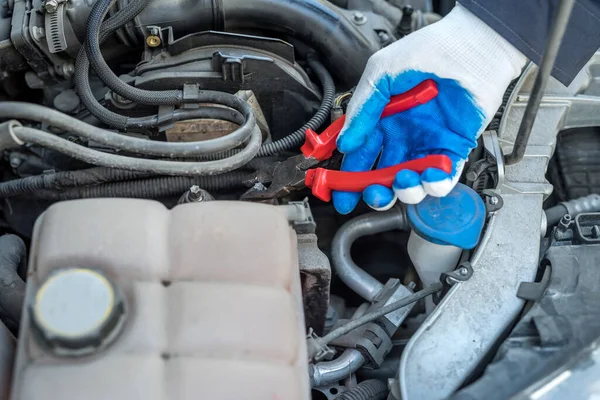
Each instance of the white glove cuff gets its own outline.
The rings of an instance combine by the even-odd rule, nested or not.
[[[489,120],[499,106],[498,102],[501,98],[510,82],[520,74],[527,61],[526,57],[505,39],[463,6],[458,3],[451,12],[439,22],[421,31],[423,43],[432,43],[446,60],[443,64],[453,63],[452,68],[459,70],[466,71],[455,77],[463,86],[473,94]],[[444,76],[451,78],[453,74],[450,69]]]

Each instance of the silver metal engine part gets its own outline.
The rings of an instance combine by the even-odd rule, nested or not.
[[[488,222],[485,234],[471,261],[474,273],[468,281],[455,284],[437,307],[410,340],[402,356],[398,380],[403,400],[415,400],[442,399],[452,394],[475,370],[518,316],[524,304],[516,295],[520,282],[533,282],[539,263],[540,236],[545,233],[542,203],[553,189],[544,176],[554,149],[558,132],[567,128],[600,126],[600,116],[597,112],[600,102],[600,53],[597,53],[569,87],[565,87],[555,80],[551,79],[535,122],[524,159],[515,165],[504,167],[501,156],[510,152],[533,85],[535,67],[531,66],[524,72],[510,99],[497,136],[488,132],[484,138],[486,149],[497,156],[499,181],[495,191],[503,200],[504,206],[492,214]]]

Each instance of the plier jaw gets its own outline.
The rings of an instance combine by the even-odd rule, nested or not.
[[[305,188],[305,180],[307,170],[321,162],[317,159],[312,157],[306,157],[303,153],[289,158],[284,161],[276,162],[254,174],[246,183],[252,183],[253,187],[246,192],[241,196],[241,200],[263,200],[283,197],[290,194],[291,192]],[[263,185],[270,182],[269,188]]]

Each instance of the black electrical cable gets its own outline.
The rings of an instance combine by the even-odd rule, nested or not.
[[[321,83],[323,94],[322,100],[318,110],[310,120],[299,129],[287,136],[270,143],[263,144],[257,156],[258,157],[269,157],[285,151],[293,149],[302,144],[307,129],[318,130],[328,118],[335,99],[335,85],[333,79],[325,67],[319,62],[310,56],[308,62],[309,66],[313,71]],[[229,157],[239,150],[230,150],[216,155],[218,158],[225,157]]]
[[[158,123],[158,115],[142,117],[132,118],[113,112],[105,108],[96,100],[91,89],[89,81],[89,71],[90,63],[84,46],[82,46],[76,59],[75,70],[75,86],[83,104],[94,116],[102,122],[108,125],[125,131],[128,127],[143,128],[155,127]],[[116,14],[110,18],[103,24],[99,39],[99,43],[103,43],[115,30],[129,22],[145,8],[149,4],[150,0],[134,0]]]
[[[29,194],[34,194],[39,191],[45,190],[58,191],[68,188],[93,185],[98,185],[109,182],[128,181],[153,176],[149,173],[144,173],[101,167],[96,167],[87,169],[71,171],[62,171],[26,177],[0,182],[0,198],[4,198]]]
[[[309,56],[308,62],[309,66],[317,77],[322,87],[323,95],[321,103],[318,110],[310,120],[299,129],[287,136],[273,142],[264,144],[256,157],[268,157],[284,151],[292,149],[300,145],[303,141],[305,137],[305,133],[307,129],[318,130],[328,118],[335,98],[335,85],[333,79],[327,70],[322,64]]]
[[[317,130],[328,118],[333,102],[335,94],[335,85],[333,79],[324,66],[313,58],[309,57],[308,63],[320,82],[323,92],[322,102],[316,114],[303,126],[291,134],[279,140],[264,145],[257,157],[267,157],[299,146],[303,140],[307,129]],[[108,125],[121,129],[126,129],[130,127],[154,127],[158,122],[158,116],[131,118],[109,111],[97,102],[91,90],[89,83],[89,63],[85,49],[83,47],[77,58],[75,79],[77,88],[83,102],[87,109],[97,118]],[[103,23],[99,36],[99,43],[103,42],[109,35],[136,15],[148,4],[150,0],[135,0],[124,9]],[[180,120],[192,118],[183,113],[175,116],[174,120]],[[218,156],[227,157],[236,151],[229,151]],[[126,10],[129,14],[123,14]]]
[[[115,4],[117,0],[97,0],[92,8],[87,21],[86,28],[86,33],[84,46],[92,68],[98,76],[111,90],[124,98],[140,104],[157,105],[181,105],[184,101],[183,90],[171,90],[153,91],[136,88],[126,83],[116,76],[107,64],[102,55],[100,47],[100,36],[102,23],[111,7]],[[197,96],[185,100],[192,103],[204,102],[202,93]]]
[[[192,186],[196,185],[208,191],[217,191],[244,188],[243,181],[247,174],[239,170],[214,176],[199,176],[193,177],[179,176],[155,177],[130,181],[110,182],[92,186],[76,187],[68,188],[60,191],[43,189],[35,191],[28,196],[39,199],[59,201],[75,199],[112,197],[133,198],[144,198],[148,199],[166,197],[179,196]],[[0,194],[3,190],[3,184],[0,184]]]
[[[375,320],[385,315],[418,301],[428,296],[441,290],[443,287],[442,283],[435,283],[424,288],[420,291],[405,297],[397,301],[356,319],[354,319],[335,329],[322,338],[317,339],[320,345],[323,346],[357,328]]]
[[[113,112],[100,105],[94,96],[89,83],[89,69],[90,65],[86,50],[84,45],[80,51],[76,60],[75,71],[75,83],[77,90],[84,105],[92,114],[102,122],[110,126],[123,130],[130,128],[151,128],[157,126],[160,122],[158,115],[132,118]],[[255,123],[254,116],[249,105],[231,94],[215,91],[199,91],[196,102],[223,104],[240,111],[247,120],[240,129],[251,129],[251,125]],[[102,24],[97,43],[103,43],[114,31],[131,20],[149,4],[150,0],[134,0],[112,17]],[[169,117],[168,122],[175,122],[183,120],[198,118],[198,110],[175,110]]]
[[[562,43],[562,40],[567,28],[571,13],[576,2],[575,0],[561,0],[558,6],[549,34],[544,51],[526,107],[514,143],[513,149],[511,153],[504,156],[504,161],[506,165],[512,165],[517,163],[523,159],[536,117],[549,79]]]

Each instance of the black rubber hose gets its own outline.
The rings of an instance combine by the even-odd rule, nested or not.
[[[128,24],[123,34],[127,36],[124,41],[128,43],[138,43],[143,36],[143,27],[151,25],[173,27],[175,37],[181,37],[194,32],[210,30],[236,32],[273,31],[291,35],[307,43],[325,57],[328,70],[335,71],[336,78],[346,89],[356,85],[361,76],[369,57],[382,47],[374,31],[357,26],[347,17],[348,13],[343,11],[328,1],[317,0],[173,0],[166,2],[162,0],[153,0],[137,17],[135,23]],[[77,2],[77,14],[73,14],[71,22],[82,43],[85,36],[84,24],[94,1]],[[129,7],[131,3],[121,0],[116,7]]]
[[[183,90],[171,90],[153,91],[136,88],[128,84],[115,75],[107,64],[102,55],[100,47],[100,36],[102,23],[111,7],[115,4],[117,0],[97,0],[93,6],[87,21],[86,30],[86,37],[84,45],[90,63],[93,69],[101,80],[114,92],[127,99],[140,104],[157,105],[178,105],[184,102]],[[185,101],[197,103],[204,97],[201,94],[193,98],[186,99]]]
[[[179,176],[173,177],[159,177],[143,179],[132,181],[112,182],[94,186],[69,188],[63,191],[41,190],[34,192],[32,197],[40,199],[61,201],[74,199],[108,197],[141,198],[155,198],[175,196],[180,196],[192,186],[196,185],[208,191],[230,190],[244,187],[242,181],[247,177],[247,173],[235,171],[228,173],[214,176],[186,177]]]
[[[362,31],[337,7],[328,1],[316,0],[226,0],[220,1],[204,0],[223,9],[225,31],[231,31],[268,30],[282,32],[293,36],[308,44],[326,57],[327,66],[346,87],[351,87],[357,84],[371,55],[382,47],[377,36],[371,29]]]
[[[383,382],[375,379],[367,380],[360,383],[355,387],[350,390],[343,393],[336,399],[340,400],[381,400],[385,399],[388,393],[387,385]]]
[[[0,237],[0,312],[5,316],[17,323],[20,322],[25,294],[25,284],[22,278],[18,275],[17,270],[19,265],[24,259],[26,252],[26,247],[22,239],[15,235],[9,234]]]
[[[568,214],[567,208],[561,204],[557,205],[545,210],[547,225],[549,227],[555,226],[561,220],[564,215]]]
[[[85,46],[82,46],[77,56],[75,67],[75,86],[83,104],[92,114],[102,122],[108,125],[125,131],[129,127],[140,128],[153,127],[158,124],[158,115],[144,117],[130,118],[108,110],[98,103],[92,92],[89,81],[89,69],[90,65]],[[130,21],[146,7],[150,0],[134,0],[115,15],[107,20],[102,26],[99,42],[103,43],[116,29]]]
[[[150,172],[163,175],[218,175],[239,168],[255,157],[260,148],[262,137],[259,127],[255,125],[250,140],[243,150],[225,159],[202,162],[188,162],[139,158],[130,157],[106,153],[82,146],[47,132],[32,128],[15,126],[12,130],[12,134],[20,141],[39,145],[43,147],[49,148],[71,157],[85,162],[94,165],[140,172]]]
[[[90,65],[85,46],[83,46],[80,51],[76,60],[75,75],[75,83],[77,90],[84,105],[94,116],[107,125],[123,130],[130,128],[150,128],[155,127],[160,123],[158,115],[132,118],[113,112],[100,105],[94,96],[89,83],[89,69]],[[248,135],[255,119],[251,109],[247,104],[231,94],[214,91],[199,91],[197,102],[214,103],[226,105],[241,112],[247,120],[240,128]],[[98,39],[99,44],[103,43],[114,31],[131,20],[149,4],[151,0],[134,0],[115,15],[102,24]],[[176,110],[169,121],[174,122],[184,120],[198,118],[199,110]]]
[[[94,185],[110,182],[127,181],[149,177],[151,174],[102,167],[97,167],[88,169],[50,173],[0,182],[0,198],[4,198],[29,194],[34,194],[39,191],[44,190],[59,191],[67,188]]]
[[[106,130],[90,125],[75,118],[46,107],[31,103],[11,102],[3,102],[0,108],[0,119],[25,119],[44,123],[98,143],[121,150],[144,155],[166,157],[187,157],[207,155],[236,147],[245,142],[251,135],[256,126],[254,115],[249,105],[238,99],[244,106],[237,104],[247,112],[244,116],[232,109],[213,107],[204,107],[192,110],[190,115],[196,117],[221,119],[239,124],[240,128],[224,137],[198,142],[165,142],[149,140],[143,138],[125,135],[119,133]]]

